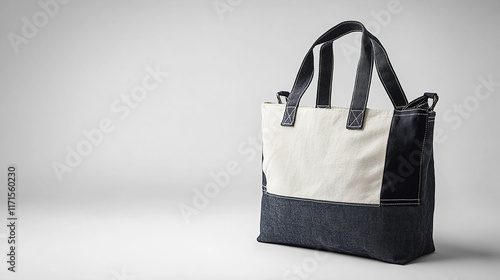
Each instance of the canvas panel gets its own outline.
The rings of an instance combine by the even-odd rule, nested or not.
[[[269,193],[286,196],[343,203],[366,204],[379,204],[384,169],[388,138],[394,111],[390,110],[379,110],[367,109],[365,113],[365,122],[362,130],[349,130],[345,127],[349,109],[334,107],[330,109],[324,109],[300,106],[297,111],[296,121],[294,127],[286,127],[280,125],[285,108],[285,104],[263,103],[262,108],[263,150],[263,170],[267,181],[266,188]]]

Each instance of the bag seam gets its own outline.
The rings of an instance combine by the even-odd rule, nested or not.
[[[276,197],[286,199],[294,200],[311,202],[329,204],[344,205],[348,206],[369,207],[378,207],[381,205],[379,204],[372,204],[366,203],[368,204],[356,203],[352,203],[340,202],[321,200],[305,198],[300,198],[288,196],[285,196],[271,193],[268,191],[263,192],[267,195]]]

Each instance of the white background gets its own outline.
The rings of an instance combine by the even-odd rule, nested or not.
[[[498,36],[500,1],[413,1],[409,0],[345,1],[254,1],[247,0],[161,1],[72,1],[43,8],[48,1],[4,1],[0,2],[0,167],[0,274],[2,279],[420,279],[497,279],[500,271],[498,160],[500,154],[498,133],[500,78],[500,40]],[[384,44],[410,100],[428,91],[439,92],[435,137],[436,185],[435,238],[436,252],[405,266],[394,265],[336,253],[319,254],[307,249],[258,243],[261,186],[260,155],[260,103],[274,100],[276,91],[290,89],[301,61],[311,43],[325,31],[340,22],[352,19],[362,21]],[[351,96],[358,53],[348,51],[357,48],[355,36],[351,35],[336,43],[333,105],[347,106]],[[18,166],[18,244],[16,273],[7,272],[7,167],[10,163]],[[106,134],[59,180],[53,165],[67,165],[68,148],[74,150],[87,141],[83,131],[95,131],[107,118],[114,130]],[[129,115],[117,110],[148,75],[147,67],[170,73],[131,108],[128,104]],[[391,108],[389,100],[375,76],[369,102],[369,108]],[[196,193],[211,184],[225,185],[199,209],[193,203]],[[225,172],[229,163],[235,169],[228,182],[217,182],[210,174]],[[314,85],[304,99],[303,104],[314,104]],[[193,207],[190,217],[181,213],[186,207]],[[481,80],[495,81],[486,87]],[[302,272],[294,275],[293,266]]]

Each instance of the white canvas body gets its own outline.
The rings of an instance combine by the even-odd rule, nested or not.
[[[341,203],[368,204],[380,205],[380,196],[384,170],[387,145],[394,110],[381,110],[367,109],[363,129],[359,130],[346,130],[346,122],[349,109],[334,107],[330,109],[325,109],[300,106],[297,111],[296,121],[293,127],[281,126],[285,104],[265,103],[262,106],[263,156],[263,169],[267,182],[267,193],[291,197]]]

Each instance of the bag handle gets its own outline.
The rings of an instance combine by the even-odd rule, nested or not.
[[[317,89],[316,108],[331,108],[331,97],[333,78],[334,64],[333,41],[325,43],[321,46],[320,51],[319,65],[318,84]]]
[[[361,129],[363,124],[364,116],[370,83],[374,59],[375,60],[378,74],[395,108],[403,108],[408,102],[391,65],[385,50],[376,37],[369,33],[361,23],[356,21],[347,21],[339,24],[329,30],[317,39],[315,43],[311,46],[302,63],[291,91],[288,97],[283,119],[281,125],[286,126],[293,126],[295,121],[296,113],[300,99],[309,85],[314,75],[314,66],[313,47],[323,43],[321,55],[324,55],[325,59],[321,59],[320,65],[323,64],[320,69],[330,69],[329,75],[323,70],[319,73],[325,73],[320,78],[317,104],[330,106],[330,98],[331,74],[333,70],[333,48],[330,47],[330,43],[339,38],[352,32],[362,32],[361,45],[361,54],[359,59],[354,88],[347,124],[347,129]],[[332,49],[331,59],[328,59],[329,53],[328,49]],[[324,64],[329,60],[332,66],[328,67],[328,63]],[[322,90],[327,86],[328,90]]]
[[[395,109],[403,109],[408,103],[406,96],[392,67],[386,51],[377,38],[371,38],[373,47],[375,48],[375,58],[377,73],[385,89],[388,94]],[[320,50],[319,69],[319,74],[317,91],[316,106],[318,108],[331,108],[331,98],[334,64],[333,42],[327,42],[322,45]]]

